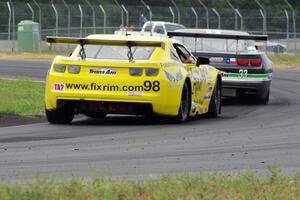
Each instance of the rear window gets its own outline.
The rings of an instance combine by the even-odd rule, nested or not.
[[[104,59],[123,60],[127,60],[128,58],[127,53],[128,55],[128,47],[126,46],[114,46],[100,45],[102,46],[96,45],[87,45],[84,47],[86,55],[87,58],[98,59]],[[152,55],[155,49],[156,48],[150,47],[132,47],[133,59],[140,60],[149,60]]]
[[[150,24],[146,26],[144,30],[146,32],[150,32],[152,29],[152,25]]]
[[[235,51],[242,52],[247,51],[247,47],[252,46],[254,46],[254,41],[240,40],[237,42],[236,40],[228,39],[216,39],[204,38],[200,38],[194,39],[196,38],[180,37],[175,37],[176,39],[180,41],[188,47],[190,51],[195,52],[202,52],[200,51],[209,52],[237,52]]]
[[[161,34],[164,34],[165,33],[164,29],[162,25],[157,25],[156,27],[155,25],[154,32]]]

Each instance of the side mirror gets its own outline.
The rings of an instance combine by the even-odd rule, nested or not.
[[[210,62],[209,58],[203,57],[198,57],[197,60],[196,66],[200,67],[198,66],[205,64],[209,64]]]

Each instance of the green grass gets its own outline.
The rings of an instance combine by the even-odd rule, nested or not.
[[[19,81],[11,80],[6,80],[0,79],[0,112],[20,115],[27,116],[44,115],[44,84],[32,82],[33,81],[17,80]]]
[[[300,56],[298,55],[269,55],[269,57],[272,61],[275,67],[280,68],[292,68],[299,67],[300,69]]]
[[[7,183],[4,182],[0,183],[0,199],[3,200],[136,200],[146,200],[151,199],[156,200],[193,200],[197,199],[228,200],[271,200],[300,199],[300,174],[295,174],[289,177],[282,176],[279,169],[271,169],[268,176],[261,178],[257,178],[252,171],[247,171],[233,176],[216,174],[192,176],[186,174],[165,176],[155,179],[150,177],[146,180],[134,181],[127,178],[118,181],[114,180],[110,177],[101,177],[96,175],[90,180],[81,179],[61,180],[49,179],[39,175],[34,182],[29,184]]]

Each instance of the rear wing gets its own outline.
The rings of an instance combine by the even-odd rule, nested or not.
[[[52,44],[58,43],[65,44],[69,44],[88,45],[103,45],[122,46],[128,46],[135,47],[133,46],[148,47],[164,47],[164,43],[159,41],[134,40],[128,39],[127,40],[123,39],[92,39],[86,38],[66,37],[57,37],[47,36],[46,38],[46,42]]]
[[[86,58],[85,50],[84,49],[84,45],[101,45],[122,46],[127,46],[128,48],[128,57],[129,61],[133,61],[133,56],[131,48],[134,47],[153,47],[158,48],[160,47],[164,49],[165,47],[164,42],[151,40],[147,41],[148,40],[134,40],[130,38],[126,39],[114,39],[116,38],[108,39],[104,38],[96,39],[85,38],[69,37],[59,37],[47,36],[45,41],[49,44],[77,44],[81,46],[80,52],[79,54],[83,60],[84,59]]]
[[[231,34],[227,34],[209,33],[198,33],[178,32],[174,31],[172,32],[168,32],[168,37],[186,37],[193,38],[195,39],[195,43],[194,50],[196,53],[197,45],[197,39],[199,38],[203,39],[207,38],[214,39],[222,39],[235,40],[236,42],[235,49],[236,54],[240,53],[239,52],[238,48],[239,46],[239,42],[240,40],[267,41],[268,37],[267,35],[244,35],[240,34],[240,35]],[[258,50],[257,49],[256,45],[255,48],[253,45],[253,48],[249,47],[249,50],[254,51]],[[225,46],[227,50],[228,48],[228,44],[226,41],[226,45]],[[201,45],[202,51],[203,49],[203,42]]]
[[[170,37],[183,37],[202,38],[207,38],[224,39],[243,40],[252,40],[267,41],[268,37],[267,35],[233,35],[225,34],[207,33],[195,33],[177,32],[169,32],[166,34]]]

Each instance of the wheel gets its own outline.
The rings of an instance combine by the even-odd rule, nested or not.
[[[214,118],[218,116],[219,113],[220,115],[221,109],[221,91],[219,81],[217,81],[211,98],[209,106],[209,110],[207,114],[208,117]]]
[[[268,104],[269,100],[269,97],[270,91],[268,91],[266,96],[264,97],[257,97],[257,102],[260,104],[266,104],[264,105]]]
[[[74,110],[72,106],[68,106],[66,105],[56,110],[45,110],[46,114],[46,119],[47,117],[48,122],[55,124],[66,124],[70,123],[73,119],[75,114],[74,115]]]
[[[175,119],[177,123],[178,122],[183,122],[187,120],[189,115],[190,107],[190,93],[189,89],[188,84],[186,81],[184,84],[182,93],[180,106],[178,114]]]
[[[99,119],[106,118],[104,117],[108,114],[104,113],[98,112],[100,113],[94,112],[96,113],[86,113],[86,117],[87,116],[91,118]]]

